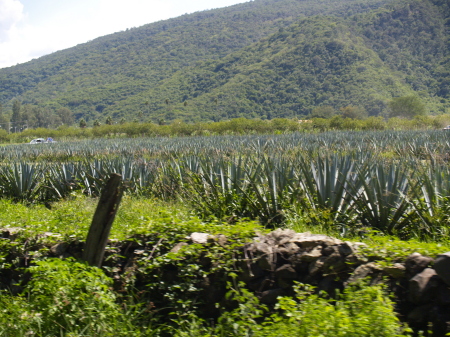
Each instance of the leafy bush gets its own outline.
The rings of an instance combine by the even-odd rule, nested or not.
[[[411,330],[403,328],[395,314],[392,301],[385,294],[381,285],[371,286],[356,285],[346,288],[343,293],[338,295],[336,300],[312,292],[312,288],[301,284],[297,289],[297,301],[290,297],[280,297],[277,306],[283,313],[273,315],[254,336],[269,337],[279,337],[289,335],[311,337],[374,337],[389,337],[406,336]]]
[[[116,296],[110,289],[112,282],[101,270],[72,260],[49,259],[37,262],[37,265],[29,268],[31,275],[31,281],[25,286],[24,295],[17,297],[5,295],[0,297],[2,301],[9,302],[0,313],[0,321],[3,329],[2,336],[34,335],[47,336],[72,335],[118,336],[125,335],[126,325],[119,324],[123,315],[120,307],[116,302]]]

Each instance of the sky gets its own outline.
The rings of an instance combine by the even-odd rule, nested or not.
[[[71,47],[105,35],[150,23],[198,11],[228,6],[248,1],[246,0],[0,0],[0,68],[12,66],[53,52]]]

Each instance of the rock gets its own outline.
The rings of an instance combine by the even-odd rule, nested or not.
[[[291,288],[293,284],[293,280],[297,279],[297,274],[294,268],[289,264],[285,264],[277,269],[275,272],[275,276],[277,284],[278,287],[287,289]]]
[[[300,249],[296,244],[289,242],[285,244],[284,244],[280,247],[277,248],[277,252],[282,255],[288,257],[295,254],[300,251]]]
[[[325,261],[328,257],[324,256],[322,256],[316,260],[309,265],[309,276],[314,276],[318,274],[320,272],[322,272],[324,263]]]
[[[438,255],[435,261],[434,265],[434,269],[439,276],[446,284],[450,286],[450,252],[449,252],[442,254]]]
[[[258,259],[258,263],[261,268],[265,270],[273,270],[275,265],[274,260],[274,256],[273,247],[268,244],[264,242],[255,242],[250,245],[248,250],[252,252],[254,257]]]
[[[336,255],[340,255],[339,251],[339,247],[337,246],[327,246],[322,250],[322,254],[325,256]]]
[[[69,244],[65,243],[58,243],[54,245],[50,248],[50,251],[54,254],[58,256],[63,254],[64,253],[65,253],[69,246]]]
[[[283,229],[279,228],[275,230],[266,235],[263,240],[269,244],[274,245],[283,245],[289,242],[297,233],[294,231],[290,229]]]
[[[337,280],[335,275],[328,275],[321,280],[318,285],[318,290],[327,292],[330,296],[335,297],[336,295],[336,290],[342,291],[343,289],[343,284],[341,281]]]
[[[226,236],[222,234],[220,234],[215,237],[215,241],[222,247],[225,247],[227,243],[228,240]]]
[[[349,284],[353,283],[370,275],[379,270],[378,266],[373,262],[365,264],[359,266],[355,269],[353,273],[350,277],[345,283],[345,287]]]
[[[329,256],[327,256],[323,263],[323,272],[326,273],[334,273],[339,272],[343,270],[347,267],[345,262],[345,258],[340,255],[339,253],[336,253]]]
[[[260,296],[260,302],[264,304],[274,304],[277,302],[277,298],[280,296],[284,296],[286,295],[286,291],[285,290],[281,288],[276,288],[278,289],[273,289],[262,292]]]
[[[345,256],[353,255],[357,255],[360,247],[366,247],[367,245],[363,243],[359,242],[355,242],[345,241],[345,242],[341,244],[338,246],[340,254],[344,255]]]
[[[296,243],[301,248],[305,249],[318,246],[318,245],[327,246],[338,245],[344,243],[340,240],[325,235],[306,233],[297,233],[291,238],[290,242]]]
[[[423,271],[433,260],[432,258],[423,256],[419,253],[414,253],[410,255],[409,255],[405,261],[406,275],[409,279],[410,278],[419,273]]]
[[[178,253],[182,247],[187,246],[188,244],[184,242],[179,242],[181,243],[177,243],[170,251],[172,253]]]
[[[316,246],[318,247],[314,247],[311,251],[302,253],[300,256],[300,260],[302,261],[311,262],[316,260],[322,256],[322,250],[321,246]]]
[[[383,268],[383,272],[392,277],[396,279],[399,279],[405,277],[406,268],[403,264],[397,263],[393,264],[395,265],[385,267]]]
[[[450,305],[450,288],[443,282],[439,282],[439,284],[438,284],[435,292],[436,294],[436,302],[441,305],[447,306]]]
[[[429,295],[433,287],[437,286],[437,282],[432,282],[434,277],[435,279],[437,276],[435,270],[430,268],[426,268],[421,272],[413,277],[409,282],[409,289],[408,300],[415,304],[423,304],[429,302],[431,299]]]
[[[291,265],[287,264],[285,264],[277,269],[275,272],[275,276],[280,279],[284,279],[291,280],[296,279],[297,275],[296,271],[295,270]]]
[[[267,273],[256,263],[251,263],[246,261],[242,263],[241,264],[242,268],[242,272],[240,276],[240,279],[245,282],[250,282],[256,279],[263,277]]]
[[[12,227],[8,228],[4,228],[0,229],[2,233],[2,238],[8,239],[12,241],[16,239],[20,232],[24,230],[23,228],[17,227]]]
[[[188,238],[194,243],[200,244],[204,244],[207,243],[209,235],[210,234],[204,233],[193,232]]]
[[[426,305],[424,305],[416,307],[408,314],[407,319],[410,322],[419,323],[425,323],[429,320],[428,317],[430,311],[432,307],[431,303]]]

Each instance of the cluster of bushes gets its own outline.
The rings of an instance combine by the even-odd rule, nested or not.
[[[153,137],[229,135],[285,133],[300,131],[301,132],[320,132],[332,130],[353,130],[357,131],[374,130],[400,130],[423,129],[440,129],[450,123],[450,115],[428,116],[417,116],[412,119],[408,119],[396,117],[385,119],[381,117],[369,117],[364,119],[350,118],[340,115],[330,118],[314,118],[310,120],[303,120],[280,118],[268,120],[239,118],[217,122],[202,122],[189,124],[181,121],[175,121],[168,125],[161,125],[150,123],[129,122],[114,124],[107,124],[91,127],[74,127],[62,126],[56,129],[37,128],[24,130],[23,132],[9,134],[4,130],[0,130],[0,142],[7,143],[18,143],[27,142],[34,138],[50,136],[57,139],[72,139],[132,137]]]

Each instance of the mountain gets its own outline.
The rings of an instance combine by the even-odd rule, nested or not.
[[[431,113],[450,112],[450,93],[449,6],[446,0],[257,0],[234,6],[186,15],[113,34],[16,66],[0,70],[0,100],[6,112],[17,98],[27,112],[44,110],[49,114],[67,107],[77,119],[83,118],[89,121],[111,117],[116,121],[140,118],[153,121],[181,119],[188,121],[217,120],[239,117],[254,117],[267,118],[305,116],[319,106],[330,106],[336,110],[349,105],[362,107],[373,116],[385,111],[391,97],[418,95]]]

